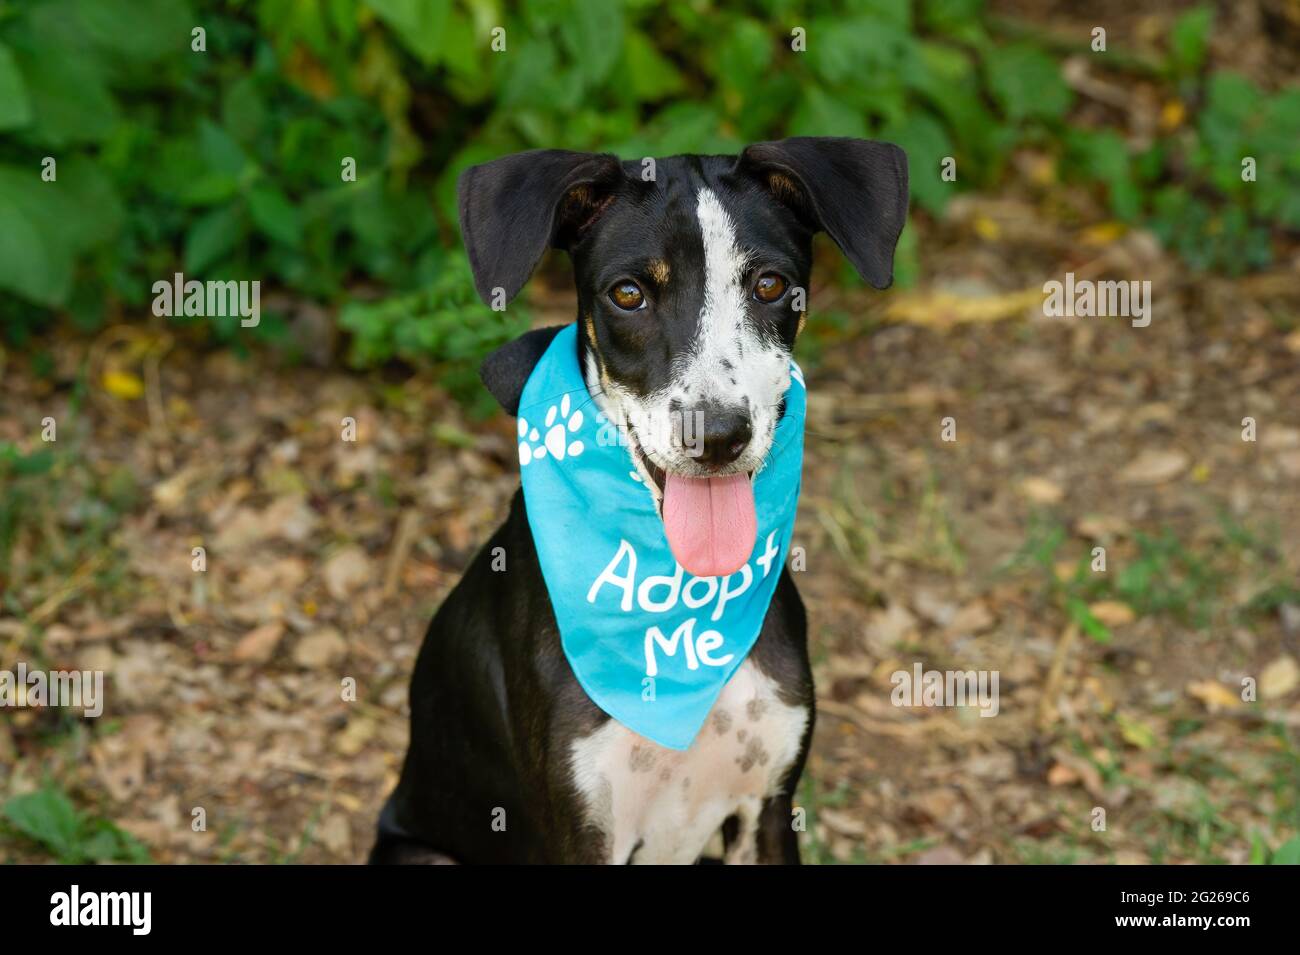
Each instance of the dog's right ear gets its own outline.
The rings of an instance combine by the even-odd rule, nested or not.
[[[458,179],[458,200],[461,231],[479,296],[495,308],[514,298],[526,282],[549,245],[563,247],[595,221],[613,199],[612,191],[622,174],[621,162],[613,155],[537,149],[467,168]]]

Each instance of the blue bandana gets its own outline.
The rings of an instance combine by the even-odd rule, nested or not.
[[[748,562],[730,577],[692,577],[673,558],[659,514],[616,427],[596,410],[579,369],[575,324],[560,330],[528,378],[519,405],[518,429],[522,484],[528,518],[567,659],[583,689],[600,708],[634,732],[678,751],[690,746],[720,693],[757,639],[789,548],[800,487],[806,393],[800,369],[792,363],[786,406],[764,466],[753,477],[758,537]]]

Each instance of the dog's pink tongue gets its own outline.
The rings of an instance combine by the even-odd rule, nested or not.
[[[663,507],[663,519],[670,548],[677,561],[685,570],[698,577],[726,576],[740,570],[752,552],[756,537],[756,517],[752,485],[748,476],[742,473],[723,477],[694,479],[668,474],[666,478]]]

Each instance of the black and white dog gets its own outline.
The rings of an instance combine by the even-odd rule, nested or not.
[[[489,303],[516,296],[549,246],[568,250],[576,277],[579,357],[589,393],[602,413],[628,434],[632,461],[658,505],[667,481],[754,472],[766,458],[790,382],[790,355],[804,320],[802,290],[808,289],[813,233],[825,230],[868,283],[883,289],[892,281],[893,252],[906,217],[907,158],[896,145],[841,138],[796,138],[750,146],[738,157],[689,155],[656,160],[653,178],[643,176],[647,163],[553,149],[524,153],[468,169],[458,182],[461,226],[478,291]],[[382,812],[371,862],[693,863],[720,829],[727,862],[798,863],[799,852],[792,820],[792,796],[805,762],[815,717],[804,608],[788,571],[783,570],[756,644],[718,697],[706,726],[684,752],[659,747],[610,718],[586,696],[565,656],[520,494],[516,492],[508,518],[469,567],[431,622],[418,658],[410,691],[411,739],[401,779]],[[526,378],[559,329],[541,329],[500,348],[484,362],[483,381],[508,412],[516,414]],[[695,453],[686,453],[674,423],[693,410],[704,424]],[[498,547],[509,555],[508,573],[490,567]]]

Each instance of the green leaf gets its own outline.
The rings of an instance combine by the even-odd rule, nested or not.
[[[518,50],[511,46],[509,55],[496,57],[498,68],[497,109],[499,114],[511,115],[512,111],[532,107],[542,110],[548,115],[577,108],[583,99],[582,78],[578,71],[563,69],[554,45],[543,43],[523,44]]]
[[[1026,45],[1015,45],[998,50],[985,64],[990,89],[1012,122],[1039,119],[1054,120],[1062,117],[1071,105],[1072,95],[1062,76],[1058,63],[1039,49]]]
[[[980,29],[983,0],[925,0],[922,4],[922,17],[926,26],[934,30],[951,35],[959,35],[966,31]]]
[[[4,166],[0,171],[0,285],[39,305],[56,306],[65,302],[71,288],[74,253],[66,246],[55,243],[48,232],[48,207],[40,190],[43,185],[36,170],[27,172]]]
[[[226,88],[221,107],[222,124],[240,144],[251,147],[267,124],[267,112],[257,81],[251,76],[243,76]]]
[[[718,47],[713,74],[719,83],[742,94],[751,93],[763,74],[770,68],[773,57],[773,41],[769,30],[762,24],[748,18],[741,18],[734,22]]]
[[[214,171],[236,177],[247,175],[253,165],[238,142],[221,126],[205,118],[199,124],[199,144],[208,167]]]
[[[862,14],[877,24],[895,27],[901,30],[912,30],[912,0],[853,0],[847,7],[853,14]]]
[[[1204,61],[1208,47],[1209,34],[1213,18],[1213,9],[1207,5],[1189,10],[1178,17],[1170,31],[1170,62],[1175,72],[1184,74],[1193,73],[1200,68]]]
[[[1300,865],[1300,835],[1294,836],[1273,853],[1271,864],[1284,865]]]
[[[14,54],[25,82],[30,102],[32,121],[29,134],[41,142],[56,146],[81,142],[95,142],[107,138],[119,121],[118,107],[107,87],[97,64],[78,50],[47,46],[37,56],[29,53]]]
[[[881,130],[880,137],[903,148],[907,155],[910,172],[909,181],[912,196],[923,206],[935,212],[941,211],[956,189],[956,183],[943,181],[940,175],[942,162],[945,157],[954,156],[956,152],[942,125],[929,115],[916,110],[901,122],[888,124]],[[957,177],[960,181],[960,163]]]
[[[454,7],[449,14],[444,28],[441,54],[443,63],[451,74],[450,91],[462,103],[478,102],[492,91],[487,81],[488,73],[485,67],[485,58],[493,55],[486,42],[481,42],[470,18]]]
[[[253,222],[263,233],[279,242],[295,248],[302,244],[302,225],[298,211],[281,191],[273,185],[262,185],[249,192],[249,208]]]
[[[110,179],[93,160],[73,155],[59,163],[55,181],[44,182],[37,164],[28,169],[0,166],[0,287],[12,289],[31,301],[48,306],[64,305],[71,290],[73,266],[78,255],[115,237],[124,216]]]
[[[102,48],[132,59],[148,62],[166,57],[189,53],[190,31],[196,23],[187,3],[176,0],[76,0],[75,11],[81,25],[91,42]]]
[[[186,236],[184,258],[184,268],[189,278],[200,278],[208,267],[229,255],[243,236],[244,227],[242,218],[235,207],[225,205],[206,214],[193,225]]]
[[[653,102],[667,97],[680,91],[685,85],[684,80],[677,68],[657,50],[649,38],[639,31],[631,30],[625,35],[623,57],[623,85],[637,102]]]
[[[0,130],[24,126],[31,121],[31,109],[25,85],[11,52],[7,46],[0,44]]]
[[[638,144],[626,150],[623,154],[639,156],[670,155],[689,152],[714,153],[731,151],[736,145],[721,134],[722,118],[712,104],[678,101],[660,111],[645,130],[644,137]]]
[[[440,45],[451,4],[449,0],[365,0],[366,4],[391,28],[406,47],[427,65],[432,65],[439,59]]]
[[[239,180],[236,175],[211,170],[198,143],[193,138],[166,140],[160,151],[155,173],[147,183],[156,193],[185,205],[207,205],[223,201],[232,197],[239,191]]]
[[[109,241],[117,235],[125,218],[123,207],[109,173],[101,162],[86,156],[73,156],[59,162],[56,182],[42,185],[54,200],[61,204],[62,211],[48,227],[77,254]]]
[[[818,19],[810,29],[810,57],[815,55],[811,65],[827,84],[855,86],[878,81],[884,72],[897,74],[913,49],[913,42],[903,28],[868,17]]]
[[[1071,598],[1067,603],[1067,611],[1073,622],[1079,626],[1081,630],[1098,643],[1108,643],[1112,638],[1111,631],[1092,613],[1087,604],[1076,598]]]
[[[78,840],[80,821],[76,809],[64,794],[52,788],[46,788],[39,791],[11,798],[4,806],[4,816],[24,835],[46,846],[62,860],[79,858]]]
[[[54,453],[48,449],[42,449],[25,455],[21,454],[11,445],[5,445],[3,458],[12,465],[13,473],[18,476],[28,476],[45,474],[52,470],[56,459]]]
[[[606,79],[623,49],[624,20],[621,5],[617,0],[571,0],[569,14],[560,22],[560,35],[572,61],[574,70],[591,87]]]
[[[1267,849],[1258,831],[1252,831],[1251,836],[1248,864],[1253,865],[1265,864],[1268,860],[1267,853]]]
[[[1132,161],[1124,138],[1110,128],[1096,131],[1084,130],[1070,130],[1066,138],[1072,164],[1086,177],[1106,184],[1109,190],[1112,209],[1117,217],[1126,221],[1133,221],[1141,211],[1141,196],[1134,177]]]
[[[805,89],[803,97],[790,122],[790,135],[825,136],[839,136],[865,138],[867,134],[865,119],[859,111],[835,98],[817,86],[810,86]]]

